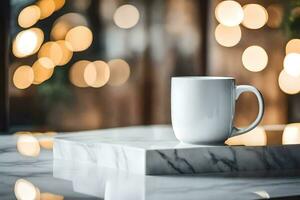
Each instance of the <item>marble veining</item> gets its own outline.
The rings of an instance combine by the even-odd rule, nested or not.
[[[180,175],[146,176],[113,169],[103,168],[96,164],[91,164],[67,160],[53,160],[52,150],[41,149],[39,157],[29,157],[23,156],[16,150],[16,136],[0,136],[0,200],[7,200],[16,199],[14,189],[16,181],[20,179],[25,179],[33,184],[42,193],[50,193],[63,196],[66,199],[73,199],[90,200],[94,199],[127,200],[155,200],[159,199],[170,200],[201,200],[199,199],[210,200],[221,199],[225,200],[244,199],[244,200],[274,198],[287,198],[291,197],[295,199],[300,197],[300,170],[281,170],[253,172],[236,172]],[[177,151],[179,158],[181,158],[180,151]],[[97,155],[92,153],[90,156]]]
[[[114,168],[139,174],[153,175],[166,174],[189,174],[217,172],[254,171],[269,170],[300,169],[300,157],[297,155],[300,150],[300,145],[272,146],[256,147],[234,146],[212,146],[184,144],[179,142],[175,137],[171,126],[165,125],[157,125],[153,126],[148,126],[108,129],[104,130],[82,132],[75,134],[60,136],[55,139],[54,148],[54,158],[61,160],[74,160],[82,162],[93,163],[97,164],[98,166]]]
[[[222,199],[226,200],[237,199],[261,199],[281,197],[287,194],[294,196],[298,195],[300,190],[300,181],[297,177],[299,176],[299,171],[288,171],[242,172],[199,174],[181,175],[147,176],[125,172],[119,170],[100,167],[94,164],[85,164],[78,162],[68,162],[61,160],[54,160],[53,174],[56,178],[60,178],[66,180],[71,181],[74,189],[74,191],[97,197],[106,199],[141,200],[139,199],[150,200],[164,199],[169,200],[180,200],[185,199],[196,200],[203,199],[207,200]],[[68,167],[70,171],[76,171],[76,174],[65,177],[61,172],[66,170]]]

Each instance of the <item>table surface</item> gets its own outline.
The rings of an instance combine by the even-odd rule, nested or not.
[[[15,199],[15,184],[19,179],[24,179],[38,188],[41,194],[51,194],[63,196],[66,199],[142,199],[241,199],[262,199],[271,198],[298,199],[300,196],[300,171],[277,171],[269,172],[212,174],[196,175],[164,176],[145,176],[121,173],[110,170],[106,171],[94,165],[77,165],[73,163],[67,163],[59,161],[53,161],[52,150],[41,149],[39,157],[27,157],[20,154],[17,150],[16,146],[17,136],[0,136],[0,199]]]
[[[148,126],[138,126],[88,131],[83,131],[73,134],[57,136],[54,141],[54,159],[94,163],[104,167],[108,167],[138,174],[157,175],[213,173],[239,171],[251,171],[295,169],[300,169],[300,159],[299,155],[300,149],[300,145],[287,145],[259,146],[246,146],[208,145],[199,145],[185,144],[180,142],[175,138],[173,130],[170,125],[152,125]]]

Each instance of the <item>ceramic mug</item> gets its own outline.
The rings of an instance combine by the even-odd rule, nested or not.
[[[255,87],[248,85],[235,85],[235,79],[231,77],[220,77],[200,76],[198,77],[173,77],[171,85],[171,113],[173,130],[177,139],[184,143],[203,144],[219,144],[224,142],[229,137],[247,132],[256,127],[262,119],[264,111],[264,103],[262,95]],[[259,111],[255,120],[247,128],[235,128],[233,124],[235,109],[235,103],[242,92],[251,92],[255,94],[258,100]]]

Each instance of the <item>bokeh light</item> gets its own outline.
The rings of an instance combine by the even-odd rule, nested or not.
[[[266,52],[262,47],[254,45],[255,46],[251,46],[245,49],[242,55],[242,62],[245,68],[250,71],[255,72],[261,71],[267,66],[268,60],[268,56]]]
[[[285,56],[283,64],[284,65],[284,69],[290,76],[299,77],[300,75],[300,54],[298,53],[290,53]]]
[[[109,79],[108,84],[114,86],[118,86],[124,84],[128,79],[130,75],[130,69],[129,64],[125,61],[121,59],[114,59],[110,61],[109,60],[108,64],[110,71],[110,75]]]
[[[84,72],[84,79],[87,84],[92,87],[97,88],[104,86],[108,81],[109,79],[110,74],[109,67],[104,61],[95,61],[93,62],[88,64],[85,69]]]
[[[52,39],[56,40],[60,40],[64,39],[67,33],[70,29],[70,28],[69,24],[63,21],[61,21],[56,23],[55,23],[51,31],[51,35]]]
[[[64,6],[65,2],[65,0],[54,0],[55,10],[56,11],[60,9]]]
[[[40,18],[41,12],[39,7],[35,5],[31,5],[31,6],[26,7],[19,13],[18,20],[18,24],[23,28],[27,28],[33,26]]]
[[[282,144],[300,144],[300,123],[293,123],[286,125],[286,126],[283,132],[282,139]]]
[[[64,196],[51,193],[45,192],[46,193],[41,193],[40,196],[40,200],[63,200],[64,198]]]
[[[281,26],[283,19],[283,9],[281,5],[279,4],[272,4],[267,7],[268,16],[269,16],[267,23],[267,25],[271,28],[279,28]]]
[[[254,146],[263,146],[267,144],[267,136],[265,131],[263,127],[259,126],[244,134],[236,136],[230,138],[225,141],[225,144],[233,146],[234,145]]]
[[[58,65],[62,59],[63,55],[62,49],[61,49],[60,45],[55,42],[50,41],[52,42],[47,42],[42,45],[38,53],[38,56],[39,58],[43,57],[47,57],[52,60],[52,62],[56,65]]]
[[[286,48],[286,54],[293,53],[299,53],[300,55],[300,39],[292,39],[287,43]]]
[[[40,29],[36,28],[33,28],[19,32],[13,42],[13,50],[12,48],[13,54],[17,57],[25,57],[33,54],[37,52],[44,39],[44,35],[42,31]]]
[[[20,89],[24,89],[27,88],[33,83],[34,79],[34,74],[33,69],[29,66],[23,65],[25,66],[22,66],[18,67],[14,73],[13,78],[13,82],[16,88]]]
[[[243,5],[244,14],[244,18],[242,24],[246,27],[250,29],[258,29],[262,27],[267,23],[268,19],[268,14],[265,8],[262,6],[258,4],[248,4],[244,6]]]
[[[234,46],[239,43],[239,42],[241,39],[241,30],[239,26],[230,27],[220,24],[216,27],[215,34],[215,38],[217,42],[221,45],[225,47],[230,47]]]
[[[55,40],[64,40],[66,35],[69,30],[77,26],[87,26],[88,24],[86,18],[82,15],[78,13],[67,13],[60,17],[55,21],[51,31],[51,37]]]
[[[292,9],[290,13],[292,15],[289,15],[293,18],[298,18],[300,15],[300,6],[295,4],[292,8],[291,6]]]
[[[42,148],[50,150],[53,149],[53,137],[40,137],[42,138],[38,138],[39,143]]]
[[[138,9],[134,6],[129,4],[127,4],[119,7],[115,12],[113,18],[116,25],[121,28],[128,29],[133,27],[138,23],[140,16]]]
[[[278,80],[280,89],[284,92],[288,94],[295,94],[299,92],[300,90],[300,77],[297,77],[291,76],[284,70],[282,70],[279,76]]]
[[[20,135],[18,136],[17,145],[17,149],[20,154],[27,156],[33,157],[37,157],[40,153],[40,146],[38,140],[33,136],[29,134],[23,134],[25,135]]]
[[[62,57],[60,61],[57,65],[60,66],[67,64],[71,59],[73,55],[73,49],[70,43],[64,40],[60,40],[55,42],[60,46],[60,48],[62,51]]]
[[[239,3],[235,1],[227,0],[228,1],[223,1],[219,3],[215,9],[215,16],[219,23],[226,26],[236,26],[240,24],[243,21],[244,15],[243,9]]]
[[[15,184],[14,188],[14,192],[16,197],[16,199],[21,200],[32,200],[39,199],[39,192],[38,188],[37,188],[30,182],[24,179],[18,179]]]
[[[84,76],[84,72],[87,65],[91,63],[90,61],[85,60],[81,60],[73,64],[69,72],[69,77],[72,84],[78,87],[88,87],[87,83],[85,81]],[[88,76],[87,78],[89,78]]]
[[[93,35],[91,31],[88,27],[82,26],[78,26],[74,28],[70,29],[66,35],[65,40],[71,44],[73,51],[82,51],[87,49],[91,44],[93,39]]]
[[[38,59],[38,63],[43,67],[49,69],[53,69],[55,66],[53,62],[50,58],[46,57],[42,57]]]
[[[44,19],[50,16],[55,10],[56,6],[54,0],[39,0],[36,4],[40,9],[41,13],[40,15],[40,19]]]
[[[40,58],[34,63],[32,67],[34,74],[34,80],[33,84],[39,84],[47,80],[52,76],[54,69],[54,64],[50,59],[46,57],[41,57],[43,58]]]

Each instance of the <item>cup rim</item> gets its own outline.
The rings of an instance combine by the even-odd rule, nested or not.
[[[172,77],[172,81],[173,79],[188,80],[232,80],[236,79],[234,77],[226,76],[174,76],[176,77]]]

